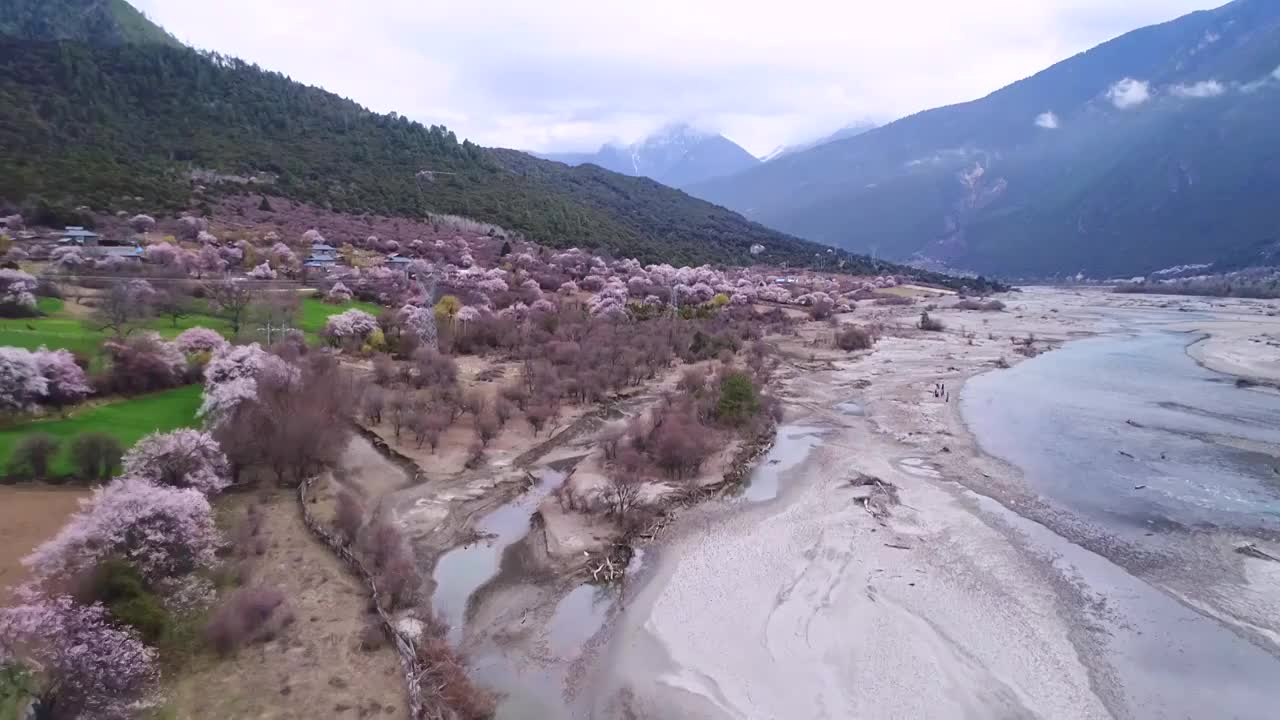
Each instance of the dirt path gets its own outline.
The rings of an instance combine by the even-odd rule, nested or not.
[[[264,514],[267,550],[260,560],[256,576],[262,584],[279,588],[288,599],[297,620],[277,640],[243,649],[232,659],[205,658],[169,691],[175,718],[194,720],[242,718],[313,720],[317,718],[407,718],[405,692],[396,654],[388,646],[369,653],[358,648],[368,604],[364,587],[330,551],[311,536],[303,523],[293,491],[280,491],[270,494]],[[241,505],[250,498],[234,498]]]
[[[79,500],[89,495],[88,489],[39,485],[5,486],[0,484],[0,606],[7,605],[11,597],[12,588],[22,583],[28,573],[20,561],[38,545],[54,536],[65,523],[67,518],[79,508]]]

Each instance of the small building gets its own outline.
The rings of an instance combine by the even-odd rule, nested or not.
[[[390,268],[397,269],[407,274],[409,266],[412,262],[411,258],[405,257],[398,254],[392,254],[386,258],[386,265]]]
[[[311,247],[311,252],[308,258],[303,263],[304,270],[322,269],[327,271],[337,265],[338,261],[337,249],[322,242],[314,242]]]
[[[136,245],[128,246],[108,246],[92,245],[85,248],[84,255],[97,258],[117,258],[125,260],[140,261],[144,258],[144,251],[142,247]]]
[[[100,238],[98,234],[88,230],[81,226],[66,226],[59,241],[59,244],[68,245],[72,244],[87,247],[98,246]]]

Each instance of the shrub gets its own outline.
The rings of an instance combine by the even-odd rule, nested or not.
[[[349,544],[357,538],[364,519],[364,508],[359,496],[347,489],[343,489],[337,494],[335,513],[335,524],[340,535]]]
[[[172,343],[166,342],[153,332],[134,336],[124,341],[107,341],[103,346],[111,359],[107,390],[127,395],[140,394],[174,387],[184,382],[187,366],[186,356]]]
[[[689,367],[684,370],[679,381],[677,386],[680,391],[691,394],[695,394],[702,391],[706,387],[708,374],[705,368],[697,367]]]
[[[434,314],[437,320],[441,322],[451,322],[458,314],[462,309],[462,303],[458,298],[452,295],[444,295],[436,304],[433,309]]]
[[[875,342],[875,336],[865,328],[850,325],[842,328],[835,334],[835,343],[838,348],[847,351],[868,350],[872,348]]]
[[[965,299],[955,303],[954,308],[962,310],[969,310],[986,311],[990,312],[1004,310],[1005,304],[998,300],[983,301],[974,299]]]
[[[11,459],[12,470],[19,472],[26,472],[35,479],[43,479],[48,477],[49,465],[51,460],[58,450],[59,442],[55,437],[45,433],[34,433],[22,437],[14,449]]]
[[[834,304],[829,298],[821,297],[814,300],[809,309],[810,319],[817,320],[822,320],[831,317],[834,311]]]
[[[274,639],[283,629],[293,622],[293,614],[285,603],[285,595],[276,589],[261,587],[249,587],[235,590],[222,605],[214,611],[206,627],[206,637],[215,651],[224,656],[229,655],[248,644]]]
[[[715,413],[718,420],[730,425],[741,425],[752,417],[759,409],[760,404],[757,391],[751,379],[744,371],[727,372],[720,381],[720,392],[715,409]]]
[[[682,409],[666,414],[646,441],[646,445],[651,451],[657,465],[673,477],[680,478],[697,471],[713,450],[713,439],[704,427],[700,425],[690,409]]]
[[[105,482],[110,479],[119,465],[123,454],[123,450],[119,441],[114,436],[99,432],[88,432],[75,437],[70,447],[72,459],[82,479],[90,481],[96,480]]]
[[[117,558],[108,558],[96,567],[91,576],[86,595],[87,604],[101,603],[116,622],[136,630],[142,639],[150,645],[155,645],[168,635],[172,620],[159,597],[148,588],[145,578],[134,566]]]
[[[493,698],[473,684],[464,665],[444,637],[442,628],[434,628],[416,644],[415,649],[419,661],[425,670],[421,685],[427,707],[441,706],[449,708],[451,716],[463,720],[486,720],[493,717],[495,707]],[[431,625],[441,626],[438,620]]]
[[[945,324],[940,320],[930,317],[927,310],[922,312],[917,325],[919,329],[927,331],[941,331],[945,329]]]

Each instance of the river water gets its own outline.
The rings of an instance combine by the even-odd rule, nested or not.
[[[1213,527],[1271,531],[1280,529],[1280,396],[1272,391],[1237,387],[1231,378],[1203,369],[1184,350],[1198,336],[1132,324],[1128,330],[1080,340],[1006,370],[977,376],[967,383],[960,399],[963,416],[984,450],[1021,468],[1030,486],[1054,503],[1125,538],[1142,538],[1152,531]]]
[[[1233,379],[1200,367],[1185,350],[1200,337],[1125,316],[1113,332],[1075,342],[1009,369],[978,376],[967,383],[960,399],[963,416],[983,449],[1021,468],[1027,484],[1048,503],[1100,532],[1148,552],[1205,547],[1215,529],[1268,535],[1280,529],[1280,396],[1271,391],[1237,386]],[[980,506],[1018,531],[1065,575],[1079,579],[1092,604],[1102,608],[1089,622],[1110,629],[1101,634],[1125,705],[1135,717],[1280,718],[1280,665],[1275,656],[1233,632],[1228,624],[1204,615],[1124,569],[983,497]],[[1192,578],[1200,571],[1191,563],[1179,571]]]

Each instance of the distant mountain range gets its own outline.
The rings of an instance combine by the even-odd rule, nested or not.
[[[1222,7],[1131,32],[977,100],[926,111],[858,135],[789,154],[736,174],[688,186],[685,190],[785,232],[890,259],[1018,277],[1084,273],[1091,276],[1129,275],[1182,264],[1213,263],[1221,269],[1280,261],[1280,31],[1280,1],[1238,0]]]
[[[701,132],[686,124],[672,124],[632,145],[606,144],[594,153],[564,153],[536,154],[537,157],[564,163],[572,166],[591,164],[622,174],[647,177],[672,187],[681,188],[695,183],[733,174],[759,165],[761,161],[736,144],[719,134]]]

